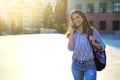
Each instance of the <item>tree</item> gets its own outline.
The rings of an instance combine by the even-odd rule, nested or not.
[[[1,17],[0,18],[0,35],[2,35],[2,32],[5,32],[9,30],[8,25],[3,21]]]
[[[50,2],[49,2],[44,11],[43,16],[43,22],[44,28],[49,28],[53,25],[51,25],[52,21],[51,23],[52,13],[52,6],[50,4]]]
[[[66,21],[67,23],[66,19],[67,7],[67,0],[58,0],[55,7],[55,17],[56,29],[59,31],[57,32],[64,33],[66,29]]]

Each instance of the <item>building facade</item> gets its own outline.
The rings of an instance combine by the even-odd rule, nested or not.
[[[120,0],[68,0],[67,8],[67,12],[69,13],[74,9],[78,9],[84,12],[88,18],[89,21],[91,25],[97,29],[100,33],[115,33],[120,32]]]

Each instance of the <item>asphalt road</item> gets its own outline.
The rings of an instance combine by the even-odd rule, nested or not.
[[[63,34],[31,34],[29,35],[15,35],[1,36],[0,39],[0,80],[73,80],[72,74],[71,71],[71,60],[72,52],[68,51],[67,48],[67,43],[68,41]],[[107,65],[104,71],[98,72],[98,79],[96,80],[120,80],[120,73],[119,75],[120,67],[120,49],[114,46],[107,44],[107,49],[106,47],[107,53]],[[107,42],[105,38],[105,42]]]

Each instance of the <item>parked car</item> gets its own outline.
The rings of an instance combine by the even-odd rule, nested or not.
[[[48,29],[40,28],[40,33],[43,34],[48,34],[53,33],[57,33],[57,30],[55,29]]]

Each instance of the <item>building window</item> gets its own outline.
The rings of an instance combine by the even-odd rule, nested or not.
[[[113,2],[113,12],[116,12],[114,13],[120,12],[120,2]]]
[[[87,5],[87,12],[90,13],[94,13],[94,5],[95,4],[91,3]]]
[[[76,4],[76,9],[81,10],[82,9],[82,5],[80,4]]]
[[[92,27],[93,25],[93,21],[91,20],[90,19],[89,23]]]
[[[107,9],[107,3],[100,3],[100,12],[102,13],[106,13]]]
[[[118,21],[113,21],[113,30],[119,30],[120,22]]]
[[[100,21],[99,26],[100,24],[100,30],[106,30],[106,21]]]

